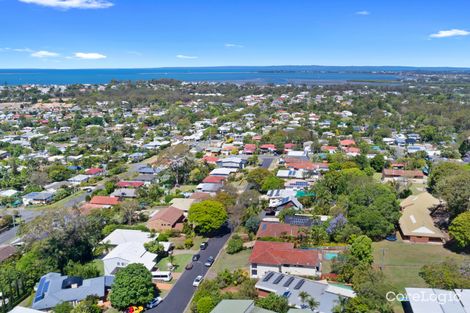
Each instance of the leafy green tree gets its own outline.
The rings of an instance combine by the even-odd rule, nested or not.
[[[153,299],[154,295],[154,287],[151,274],[142,264],[131,264],[126,267],[118,271],[116,274],[114,282],[112,286],[112,291],[110,297],[111,302],[114,307],[122,310],[132,305],[144,305]]]
[[[160,255],[163,253],[164,253],[164,246],[157,241],[158,240],[155,240],[145,243],[144,244],[145,249],[150,252],[153,253]]]
[[[243,241],[240,236],[236,235],[233,235],[231,239],[228,242],[227,246],[227,250],[226,250],[228,254],[234,254],[243,250]]]
[[[197,313],[209,313],[213,310],[216,305],[213,300],[210,296],[204,296],[197,301]]]
[[[270,293],[267,297],[258,299],[257,304],[256,302],[257,306],[258,306],[267,310],[271,310],[278,313],[286,313],[289,309],[288,301],[286,297],[279,296],[273,293]]]
[[[370,166],[377,172],[382,172],[382,171],[384,168],[385,164],[385,160],[383,155],[381,154],[377,154],[372,158],[370,162]]]
[[[462,265],[458,264],[455,260],[449,259],[441,263],[432,264],[423,266],[419,272],[419,276],[432,288],[438,288],[450,290],[455,289],[461,289],[470,288],[470,271]]]
[[[69,302],[62,302],[58,304],[53,308],[53,312],[56,313],[69,313],[72,311],[73,307]]]
[[[81,264],[77,262],[69,261],[65,268],[64,269],[65,274],[69,276],[75,276],[80,277],[86,279],[100,276],[100,272],[95,263],[91,262],[85,264]]]
[[[100,307],[96,304],[97,301],[95,297],[91,296],[80,302],[72,309],[71,313],[101,313],[101,311]]]
[[[451,223],[449,227],[449,233],[451,236],[457,243],[461,248],[464,248],[470,246],[470,211],[462,213],[455,218]]]
[[[254,233],[256,233],[259,227],[261,221],[260,220],[258,216],[252,216],[248,218],[245,223],[245,227],[247,228],[249,232]]]
[[[261,190],[265,192],[266,192],[269,190],[281,189],[284,188],[284,180],[275,176],[271,176],[273,175],[267,177],[262,181]]]
[[[448,176],[452,176],[458,174],[459,174],[463,171],[465,171],[465,168],[461,165],[456,163],[450,162],[443,162],[431,168],[431,171],[429,176],[428,185],[431,190],[434,191],[438,182]]]
[[[206,200],[201,202],[193,204],[190,208],[188,214],[188,221],[194,225],[197,232],[205,234],[210,233],[217,230],[221,228],[226,221],[228,216],[223,204],[217,201],[211,200]]]
[[[356,238],[353,242],[351,246],[351,255],[359,260],[359,262],[367,264],[372,264],[373,260],[372,249],[372,240],[366,236],[365,235],[361,235]]]
[[[271,172],[268,170],[264,168],[258,168],[251,171],[247,174],[247,181],[250,183],[254,184],[256,189],[260,189],[264,181],[267,177],[273,176]]]
[[[438,182],[435,188],[437,192],[446,202],[449,210],[452,215],[455,216],[470,209],[470,171],[465,171],[459,174],[445,177]]]

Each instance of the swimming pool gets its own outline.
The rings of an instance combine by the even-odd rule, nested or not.
[[[337,257],[338,255],[338,253],[336,252],[326,252],[324,255],[324,259],[329,260],[331,260]]]

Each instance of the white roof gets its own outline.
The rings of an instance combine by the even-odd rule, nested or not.
[[[42,313],[42,311],[20,306],[17,306],[13,308],[9,313]]]
[[[108,243],[112,245],[119,245],[125,243],[132,242],[136,242],[142,245],[147,242],[153,241],[159,234],[155,234],[155,237],[151,238],[150,233],[138,230],[122,229],[116,229],[110,234],[101,241],[101,243]]]
[[[146,268],[150,270],[154,267],[157,254],[151,253],[147,251],[144,247],[142,243],[138,242],[128,242],[119,245],[115,248],[102,259],[105,260],[119,258],[125,260],[129,263],[138,263],[143,264]]]
[[[13,189],[10,189],[6,190],[0,191],[0,196],[3,197],[10,197],[18,193],[19,192]]]
[[[237,169],[231,168],[216,168],[210,172],[210,175],[227,175],[227,176],[234,172],[237,172]]]

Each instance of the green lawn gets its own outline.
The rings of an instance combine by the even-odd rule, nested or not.
[[[204,241],[208,239],[201,236],[195,236],[193,239],[193,245],[190,250],[199,251],[200,247],[200,244]],[[183,236],[179,237],[170,237],[169,240],[171,242],[175,245],[175,247],[179,246],[184,245],[184,243],[185,237]]]
[[[174,272],[183,272],[186,265],[190,262],[192,258],[192,254],[182,254],[178,255],[174,255],[173,265],[174,263],[175,268]],[[168,269],[167,265],[169,261],[168,257],[165,257],[159,261],[157,265],[160,271],[167,271]]]
[[[63,205],[73,198],[78,197],[85,193],[85,191],[83,190],[81,190],[68,196],[56,202],[46,205],[36,205],[30,206],[30,208],[35,209],[59,209],[63,208]]]
[[[226,253],[225,248],[220,254],[211,268],[211,272],[216,274],[226,269],[232,271],[239,268],[243,268],[249,271],[249,264],[248,260],[252,250],[248,249],[243,250],[235,254],[229,255],[231,254]]]
[[[374,263],[378,268],[382,267],[385,274],[388,278],[398,289],[402,290],[406,287],[426,287],[425,283],[418,275],[420,269],[423,265],[441,262],[447,258],[451,258],[461,262],[466,257],[452,252],[440,245],[420,244],[411,244],[398,241],[394,242],[382,241],[373,243]]]

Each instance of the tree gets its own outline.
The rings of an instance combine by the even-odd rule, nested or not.
[[[351,255],[359,260],[359,262],[366,264],[372,264],[373,260],[372,249],[372,240],[366,236],[365,235],[361,235],[356,238],[353,242],[351,246]]]
[[[158,255],[162,255],[160,254],[164,253],[164,246],[157,241],[158,240],[154,240],[149,242],[144,243],[144,246],[146,250],[152,253],[154,253]]]
[[[243,241],[240,236],[239,236],[236,234],[232,236],[232,237],[228,242],[227,249],[227,253],[230,254],[234,254],[243,250]]]
[[[62,302],[58,304],[53,308],[53,312],[56,313],[69,313],[71,312],[73,308],[72,304],[69,303],[71,302]]]
[[[89,296],[84,300],[82,301],[72,309],[71,313],[101,313],[101,309],[100,308],[96,303],[97,299],[93,296]]]
[[[258,300],[256,304],[258,306],[267,310],[271,310],[278,313],[285,313],[289,310],[289,306],[287,298],[280,296],[277,295],[273,293],[270,293],[267,297],[259,299]]]
[[[245,223],[245,226],[249,232],[254,233],[256,233],[259,227],[261,221],[260,220],[258,216],[252,216],[248,218]]]
[[[431,171],[429,176],[428,185],[432,192],[433,191],[440,180],[444,179],[445,177],[455,175],[460,173],[465,170],[463,166],[459,164],[450,162],[444,162],[432,167]]]
[[[385,165],[385,160],[383,155],[381,154],[377,154],[372,158],[370,162],[370,166],[377,172],[381,172],[383,169]]]
[[[262,185],[264,180],[268,177],[272,176],[272,173],[268,170],[264,168],[258,168],[251,171],[247,174],[247,181],[252,184],[254,184],[256,189],[260,189]]]
[[[451,215],[455,216],[467,210],[470,210],[470,171],[466,171],[455,175],[447,176],[439,180],[435,188],[437,192],[446,202]]]
[[[273,175],[267,177],[262,181],[261,190],[265,192],[266,192],[269,190],[281,189],[284,188],[284,180],[275,176],[271,176]]]
[[[154,287],[151,274],[142,264],[130,264],[124,268],[119,270],[116,274],[114,282],[112,286],[112,291],[110,297],[111,302],[114,307],[122,310],[132,305],[144,305],[153,299],[154,295]]]
[[[432,288],[438,288],[450,290],[455,289],[461,289],[470,288],[470,271],[463,265],[458,264],[455,260],[449,259],[441,263],[432,264],[423,266],[419,272],[419,276]]]
[[[100,276],[100,272],[95,263],[92,262],[84,264],[81,264],[77,262],[69,261],[67,265],[64,269],[65,273],[69,276],[73,276],[80,277],[84,279],[86,279]]]
[[[211,200],[206,200],[201,202],[193,204],[190,208],[188,214],[188,221],[194,225],[197,232],[205,234],[210,233],[217,230],[221,228],[226,221],[228,216],[223,204],[217,201]]]
[[[461,248],[464,248],[470,246],[470,211],[462,213],[455,218],[451,223],[449,227],[449,233],[451,236],[457,243]]]
[[[321,304],[317,301],[310,295],[306,292],[305,291],[301,291],[299,294],[299,296],[303,305],[308,307],[311,311],[313,311]]]
[[[197,309],[197,313],[209,313],[213,310],[216,305],[213,300],[210,296],[204,296],[197,301],[197,306],[196,304]]]

